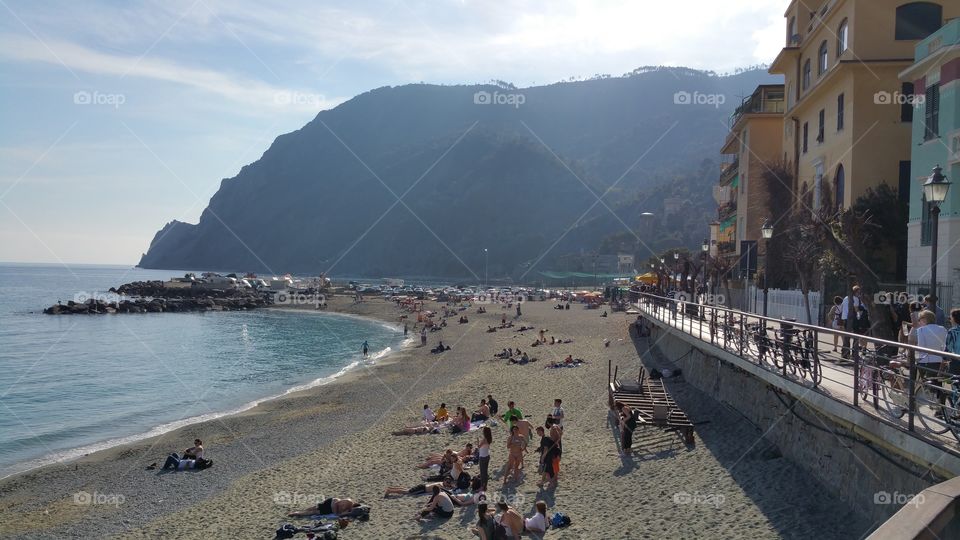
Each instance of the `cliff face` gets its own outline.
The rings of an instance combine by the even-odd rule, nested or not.
[[[259,160],[244,167],[236,177],[224,180],[196,225],[172,221],[156,234],[139,266],[151,268],[196,268],[279,273],[331,271],[340,275],[423,275],[480,278],[484,270],[483,248],[490,248],[489,275],[518,275],[535,264],[546,269],[558,254],[596,248],[605,237],[625,231],[621,219],[636,230],[640,206],[655,212],[665,197],[687,197],[684,213],[692,223],[673,224],[679,242],[699,244],[711,206],[709,184],[716,180],[704,158],[716,159],[730,112],[757,84],[771,81],[763,72],[747,72],[733,77],[718,77],[687,70],[667,70],[631,76],[513,90],[489,86],[448,86],[414,85],[373,90],[321,114],[298,131],[279,136]],[[725,95],[723,106],[674,104],[675,92]],[[603,202],[618,211],[619,220],[595,199],[610,188]]]

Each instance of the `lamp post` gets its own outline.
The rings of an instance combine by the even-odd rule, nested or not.
[[[768,308],[769,276],[768,270],[769,266],[768,249],[769,240],[772,238],[774,230],[773,226],[767,218],[761,228],[761,231],[764,242],[765,251],[764,258],[764,291],[763,316],[766,317]]]
[[[488,249],[484,247],[485,261],[485,279],[484,288],[486,289],[488,286]]]
[[[931,294],[936,298],[937,288],[937,260],[938,238],[938,224],[941,204],[946,198],[949,188],[951,184],[943,174],[941,166],[938,164],[932,171],[931,175],[923,185],[923,192],[926,200],[930,205],[931,229]],[[937,305],[930,306],[935,310]]]
[[[702,283],[705,291],[708,295],[711,291],[709,291],[708,268],[709,251],[710,247],[710,243],[709,239],[704,239],[701,248],[702,248],[703,268],[703,279]]]

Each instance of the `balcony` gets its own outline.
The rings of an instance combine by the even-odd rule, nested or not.
[[[739,171],[739,155],[730,162],[721,163],[721,172],[719,182],[720,185],[726,185],[730,183],[733,177],[737,175]]]
[[[783,114],[785,107],[785,94],[783,85],[770,85],[759,87],[750,97],[745,99],[741,105],[737,108],[731,117],[730,122],[731,127],[735,125],[745,114]]]
[[[728,219],[732,217],[736,214],[737,210],[737,201],[734,199],[733,201],[727,202],[719,205],[718,212],[718,216],[721,221]]]

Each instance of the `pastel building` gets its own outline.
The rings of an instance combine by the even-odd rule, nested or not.
[[[792,0],[786,12],[786,43],[768,71],[784,76],[786,99],[782,137],[783,159],[794,166],[794,191],[799,201],[815,210],[824,204],[848,207],[870,188],[887,183],[905,201],[909,199],[913,183],[913,168],[911,164],[911,131],[915,112],[910,98],[914,93],[913,83],[900,80],[900,73],[914,63],[914,48],[943,25],[945,20],[960,16],[960,1],[924,2],[906,2],[899,0]],[[891,261],[888,278],[903,279],[906,260]]]
[[[960,164],[960,19],[955,19],[916,45],[913,64],[900,74],[904,84],[912,85],[915,93],[911,148],[912,152],[911,167],[907,278],[908,282],[925,283],[930,281],[931,255],[931,234],[929,205],[923,195],[922,185],[929,177],[933,168],[939,164],[943,169],[943,173],[953,184],[941,208],[939,222],[937,275],[944,308],[960,307],[960,287],[954,286],[960,279]],[[919,291],[926,292],[930,287],[918,287]]]
[[[714,197],[718,205],[718,225],[716,242],[717,250],[716,256],[740,260],[741,273],[745,275],[748,264],[751,275],[756,272],[758,265],[756,245],[761,235],[760,229],[766,219],[771,217],[768,210],[768,194],[765,184],[764,175],[769,163],[779,160],[782,152],[782,140],[784,101],[784,85],[761,85],[736,109],[730,120],[730,129],[720,153],[727,157],[722,165],[718,184],[714,189]],[[745,256],[750,251],[749,261]]]

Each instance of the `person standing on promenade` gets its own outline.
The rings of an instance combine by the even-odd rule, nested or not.
[[[854,333],[854,328],[857,318],[858,309],[860,305],[860,286],[853,286],[852,290],[843,300],[841,306],[841,318],[844,332]],[[847,335],[842,338],[842,358],[846,359],[850,357],[850,339]]]
[[[924,309],[935,313],[936,319],[935,324],[946,327],[946,319],[944,310],[938,305],[938,296],[930,294],[924,298]]]

